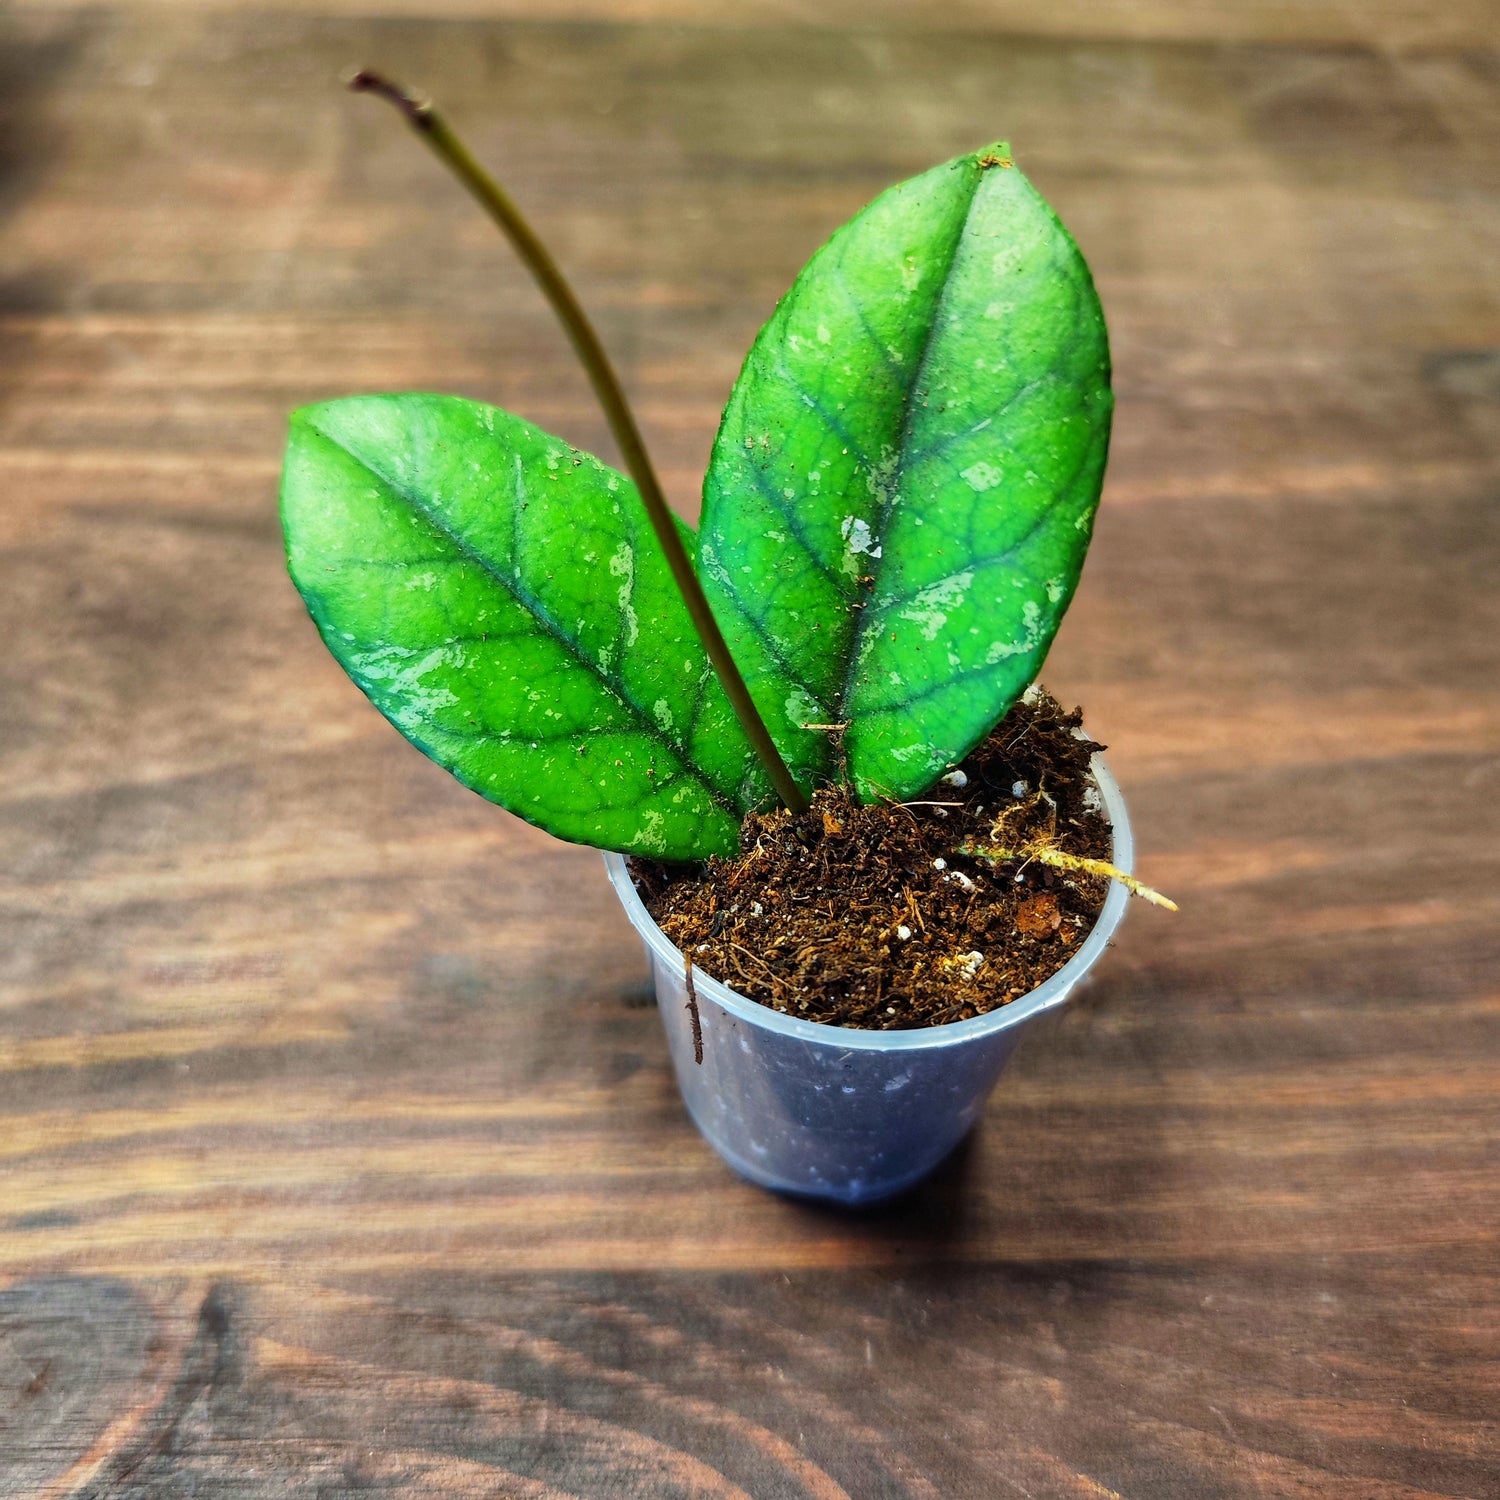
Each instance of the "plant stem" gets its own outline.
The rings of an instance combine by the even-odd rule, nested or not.
[[[350,89],[374,93],[392,103],[505,234],[551,304],[586,371],[710,661],[751,744],[765,768],[780,800],[795,813],[806,811],[810,803],[796,783],[755,706],[685,550],[625,393],[595,330],[551,254],[506,192],[485,170],[429,100],[369,69],[360,69],[347,79]]]
[[[1176,903],[1132,876],[1104,861],[1071,854],[1047,845],[1039,845],[1017,850],[1000,847],[965,844],[957,850],[961,854],[994,862],[1013,861],[1033,861],[1057,868],[1104,876],[1119,881],[1133,894],[1172,911],[1179,909]]]

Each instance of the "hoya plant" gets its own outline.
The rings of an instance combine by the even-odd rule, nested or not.
[[[389,96],[505,229],[562,317],[604,404],[631,477],[501,409],[448,395],[394,394],[330,400],[293,414],[281,495],[290,571],[333,656],[399,732],[474,791],[568,841],[676,861],[737,852],[742,818],[776,798],[799,810],[816,788],[846,778],[860,800],[916,798],[982,739],[1033,681],[1077,585],[1100,493],[1112,408],[1106,326],[1087,266],[1072,238],[1002,144],[959,157],[885,191],[815,253],[752,344],[711,451],[698,533],[670,516],[617,380],[578,303],[527,223],[427,102],[365,72],[352,83]]]

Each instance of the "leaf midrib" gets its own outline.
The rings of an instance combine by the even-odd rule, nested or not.
[[[654,720],[636,703],[613,672],[586,656],[575,642],[553,621],[538,599],[500,571],[415,494],[309,418],[304,418],[310,430],[358,464],[424,519],[528,613],[546,633],[595,676],[635,718],[644,737],[658,745],[699,782],[714,803],[738,822],[742,817],[740,808],[709,779],[707,773],[685,750],[664,737]]]
[[[942,324],[952,284],[954,270],[987,169],[980,167],[970,187],[969,197],[944,268],[942,282],[919,356],[904,395],[904,412],[894,466],[882,496],[877,525],[874,531],[875,544],[882,550],[872,574],[877,581],[870,591],[871,600],[878,590],[878,578],[885,568],[886,531],[899,494],[908,459],[908,453],[916,411],[915,398],[924,376]],[[863,609],[854,631],[848,660],[838,698],[837,719],[843,720],[849,717],[849,704],[854,692],[855,676],[862,659],[862,646],[867,634],[867,617]]]

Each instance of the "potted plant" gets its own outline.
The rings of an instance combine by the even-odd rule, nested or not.
[[[1063,847],[1053,792],[1017,780],[1003,809],[957,793],[994,727],[1024,699],[1077,584],[1103,479],[1112,403],[1104,317],[1078,248],[1002,145],[964,156],[884,192],[814,255],[753,345],[716,436],[697,536],[670,514],[623,393],[592,327],[539,239],[430,103],[367,71],[350,82],[390,99],[512,239],[561,318],[603,403],[631,478],[500,409],[425,393],[331,400],[293,414],[281,495],[290,571],[331,652],[403,735],[475,791],[564,839],[605,849],[610,878],[647,947],[677,1072],[693,1119],[731,1165],[765,1186],[855,1203],[888,1196],[929,1172],[971,1126],[1026,1020],[1061,1002],[1102,952],[1132,889],[1130,831],[1118,787],[1081,746],[1083,795],[1105,838],[1102,854]],[[1094,880],[1095,906],[1039,984],[1003,1005],[942,1024],[906,1024],[891,1004],[873,1024],[831,1025],[739,994],[663,934],[632,877],[734,881],[747,825],[757,852],[784,837],[792,859],[874,814],[919,821],[914,807],[933,807],[950,854],[924,866],[977,898],[977,881]],[[974,985],[985,954],[940,955],[922,971],[930,982]],[[907,923],[864,918],[883,954],[914,937]],[[708,910],[763,913],[763,902],[708,894]]]

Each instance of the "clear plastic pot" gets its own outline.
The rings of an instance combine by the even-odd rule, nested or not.
[[[796,1019],[749,1000],[695,968],[692,976],[702,1038],[702,1061],[697,1063],[682,954],[655,924],[636,892],[622,855],[604,856],[611,882],[645,945],[668,1042],[685,1104],[698,1129],[731,1168],[758,1185],[785,1193],[857,1206],[898,1194],[930,1173],[968,1133],[1029,1021],[1063,1003],[1098,961],[1124,914],[1129,894],[1117,881],[1112,884],[1098,921],[1068,963],[1036,990],[986,1015],[938,1027],[892,1031],[855,1030]],[[1133,844],[1123,795],[1097,755],[1092,768],[1113,832],[1113,863],[1128,874],[1132,870]]]

